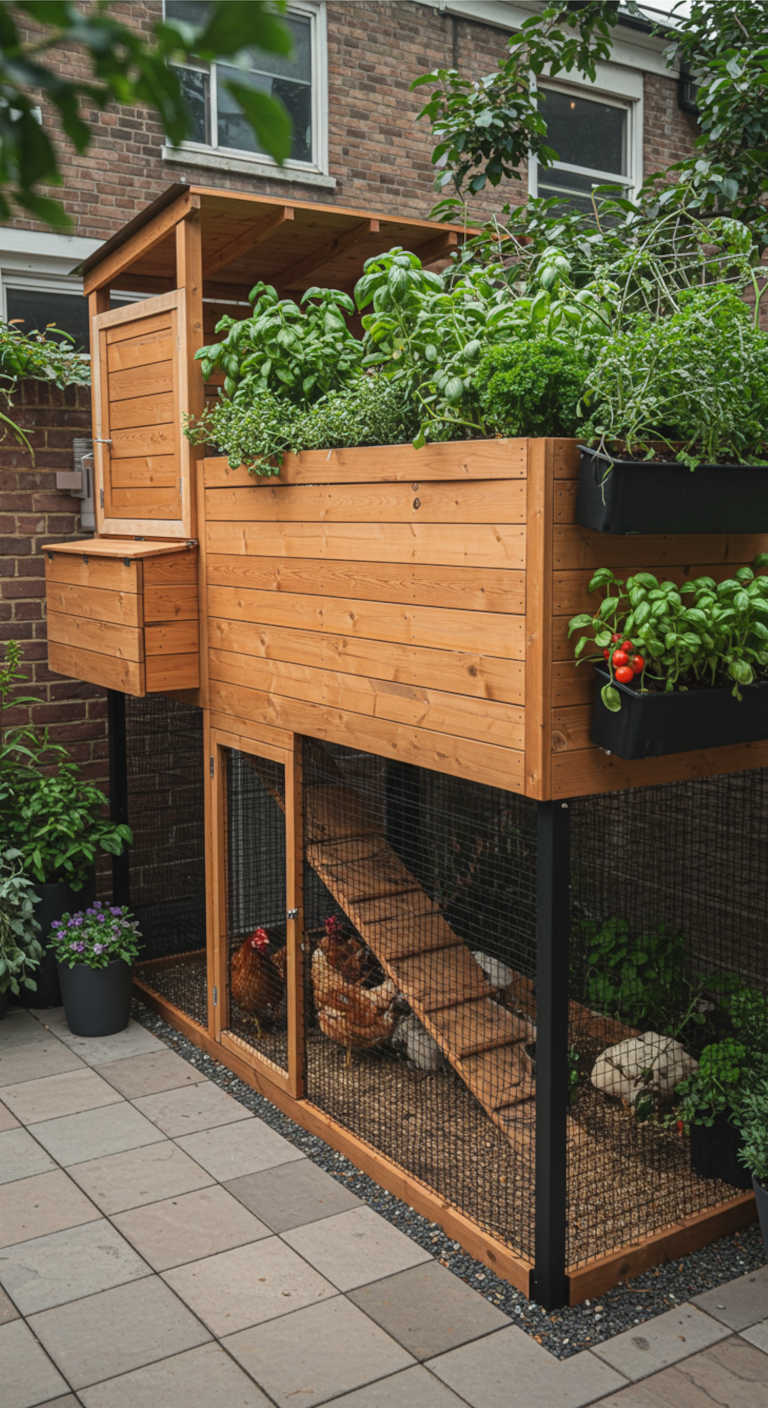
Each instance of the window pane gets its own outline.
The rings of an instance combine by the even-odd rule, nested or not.
[[[209,142],[209,127],[207,114],[209,91],[209,79],[207,74],[187,68],[176,67],[175,70],[179,78],[182,90],[191,118],[191,125],[187,138],[204,144]]]
[[[253,48],[246,51],[248,64],[256,70],[274,76],[288,77],[307,83],[311,83],[311,22],[309,18],[286,15],[281,15],[281,21],[289,30],[293,39],[293,53],[289,56],[282,56]]]
[[[165,0],[165,16],[170,21],[181,21],[190,25],[200,28],[207,23],[210,6],[207,0]]]
[[[542,197],[562,196],[563,208],[576,209],[593,213],[594,208],[591,198],[591,191],[597,186],[604,186],[609,184],[586,176],[553,168],[538,168],[538,194]],[[626,195],[626,189],[624,185],[617,183],[611,194]]]
[[[87,351],[89,346],[88,317],[88,301],[80,294],[67,294],[47,291],[43,288],[34,289],[16,288],[9,286],[7,290],[7,320],[21,319],[20,325],[24,332],[43,331],[51,324],[74,337],[76,348]]]
[[[540,109],[548,125],[548,144],[557,152],[559,160],[572,164],[626,176],[626,136],[627,110],[597,101],[582,98],[550,89],[541,89],[539,99]]]
[[[225,65],[217,65],[218,146],[259,153],[260,148],[255,134],[224,85],[227,77],[282,99],[293,121],[293,137],[290,155],[293,159],[310,161],[312,153],[311,115],[311,87],[285,79],[250,73]]]

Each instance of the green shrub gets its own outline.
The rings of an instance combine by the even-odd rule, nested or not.
[[[694,993],[687,970],[686,944],[682,936],[671,932],[663,926],[634,935],[625,919],[613,917],[601,923],[585,921],[582,926],[582,939],[586,941],[584,991],[589,1007],[637,1027],[649,1028],[664,1034],[678,1034],[689,1021],[696,1021],[699,1015],[693,1003]]]
[[[478,370],[479,399],[486,424],[496,432],[508,436],[568,436],[574,433],[579,420],[578,407],[586,375],[586,364],[568,345],[557,341],[527,339],[492,346],[482,358]]]
[[[38,965],[43,951],[38,938],[40,927],[35,917],[35,905],[37,898],[33,884],[23,873],[21,852],[15,847],[0,849],[0,995],[11,993],[18,997],[22,987],[34,991],[37,983],[32,976]]]
[[[682,1098],[679,1115],[687,1123],[710,1127],[720,1115],[729,1117],[737,1111],[746,1091],[753,1071],[752,1056],[744,1044],[732,1037],[704,1046],[697,1069],[676,1088]]]
[[[757,1083],[745,1096],[738,1114],[738,1124],[742,1141],[738,1156],[741,1162],[763,1187],[768,1189],[768,1076]]]

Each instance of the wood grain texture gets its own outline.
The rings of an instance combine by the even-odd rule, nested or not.
[[[206,525],[207,552],[253,556],[293,557],[373,562],[525,569],[525,527],[515,525],[405,524],[351,524],[214,522]]]
[[[428,480],[497,479],[508,480],[524,478],[527,452],[525,439],[474,440],[424,446],[416,451],[411,444],[314,451],[286,455],[276,477],[281,484],[366,483],[395,483],[406,481],[421,484]],[[204,460],[205,488],[255,486],[273,484],[275,480],[260,481],[243,469],[231,470],[223,456]]]
[[[140,697],[144,695],[144,665],[138,661],[122,659],[48,639],[48,666],[51,671],[65,676]]]
[[[550,442],[537,438],[528,442],[527,515],[527,539],[525,645],[526,665],[525,786],[526,795],[539,799],[547,798],[550,790],[551,742],[550,696],[551,692],[551,653],[552,505],[554,458]]]
[[[144,661],[143,635],[140,628],[120,625],[105,621],[75,616],[48,609],[48,640],[54,642],[79,648],[121,660]]]
[[[86,585],[82,586],[60,583],[49,579],[46,586],[46,595],[49,612],[90,618],[127,626],[138,627],[141,623],[141,602],[138,593],[109,590]]]
[[[165,365],[170,366],[174,343],[170,320],[166,318],[158,320],[161,325],[153,331],[147,331],[145,325],[143,331],[136,331],[136,335],[117,342],[109,342],[107,348],[107,366],[110,377],[110,391],[115,383],[115,400],[122,396],[122,386],[127,382],[119,380],[135,369],[147,368],[147,376],[157,367],[161,376],[165,375]],[[133,380],[126,384],[134,385]]]
[[[196,650],[185,654],[175,654],[147,655],[145,665],[146,693],[164,693],[177,690],[196,689],[199,683],[199,656]]]
[[[525,522],[525,484],[523,480],[493,480],[469,483],[439,482],[427,483],[414,490],[410,483],[373,485],[347,483],[342,494],[334,485],[261,486],[244,488],[210,489],[206,496],[206,516],[209,522],[247,520],[251,522],[298,523],[308,521],[314,523],[497,524],[521,524]]]
[[[565,798],[713,776],[720,774],[768,766],[768,741],[764,741],[629,761],[605,753],[597,747],[555,753],[552,760],[552,798]]]
[[[111,407],[111,424],[113,429],[154,426],[173,422],[174,414],[174,401],[172,392],[163,392],[146,395],[137,394],[123,399],[112,399],[110,379],[109,388]]]

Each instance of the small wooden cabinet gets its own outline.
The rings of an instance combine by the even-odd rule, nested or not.
[[[199,687],[197,548],[182,544],[97,538],[44,546],[48,618],[49,668],[58,673],[137,696]]]

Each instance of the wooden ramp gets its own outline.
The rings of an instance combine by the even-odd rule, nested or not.
[[[355,793],[340,783],[308,787],[304,798],[308,862],[349,918],[427,1031],[492,1120],[511,1138],[529,1127],[534,1089],[531,1060],[525,1049],[533,1033],[531,1020],[514,1014],[494,1000],[494,990],[467,948],[370,818]],[[524,1101],[531,1108],[517,1109]]]

